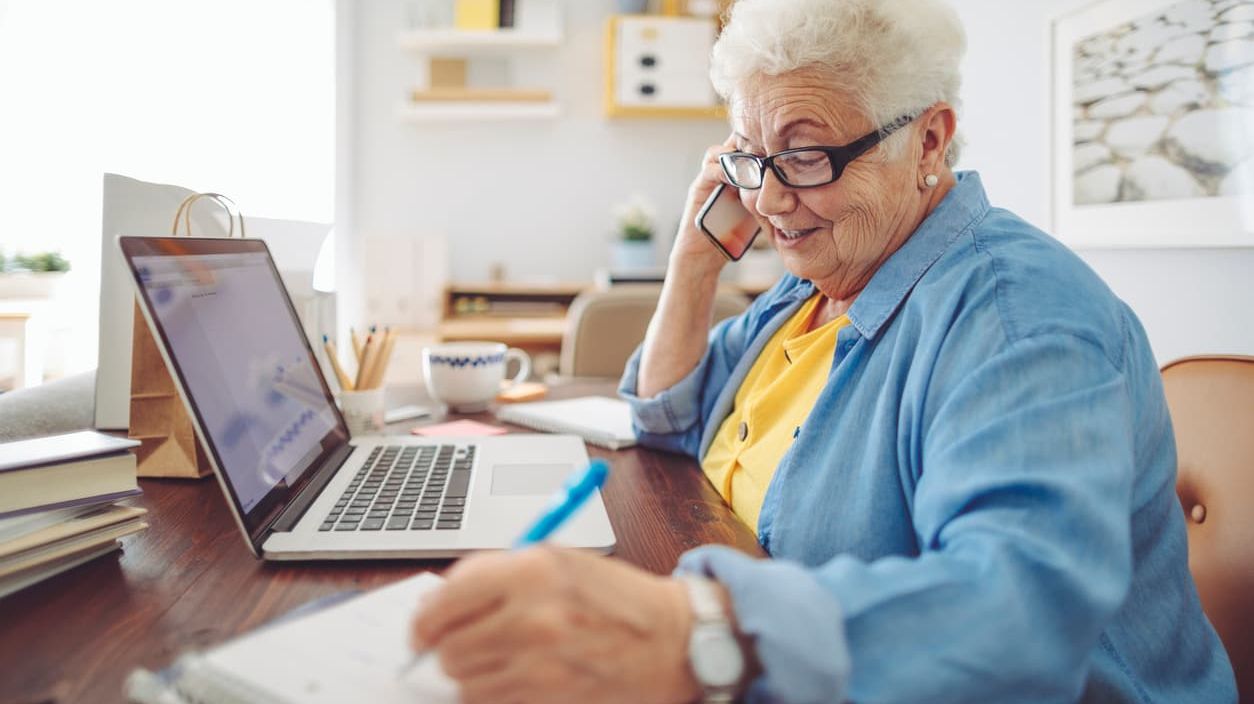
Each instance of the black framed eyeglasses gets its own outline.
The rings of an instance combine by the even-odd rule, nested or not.
[[[820,146],[789,149],[764,157],[738,151],[721,154],[719,160],[726,177],[737,188],[754,190],[762,187],[766,169],[770,168],[783,185],[794,188],[811,188],[830,184],[839,179],[847,165],[864,154],[894,132],[913,121],[916,116],[906,115],[844,146]]]

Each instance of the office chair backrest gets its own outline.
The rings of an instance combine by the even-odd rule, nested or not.
[[[1236,672],[1239,691],[1247,702],[1254,698],[1254,357],[1226,356],[1188,357],[1168,364],[1161,370],[1178,448],[1177,493],[1186,516],[1190,570],[1197,585],[1203,608],[1222,640]]]
[[[571,304],[561,348],[559,371],[561,376],[619,378],[630,355],[643,339],[649,322],[657,306],[661,289],[659,285],[613,285],[608,288],[582,292]],[[714,323],[738,314],[747,308],[749,302],[746,296],[736,291],[720,289],[715,300]]]

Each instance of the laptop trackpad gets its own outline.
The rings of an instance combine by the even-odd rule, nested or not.
[[[552,494],[562,487],[566,479],[574,469],[573,465],[565,464],[497,464],[492,468],[491,495],[525,495]]]

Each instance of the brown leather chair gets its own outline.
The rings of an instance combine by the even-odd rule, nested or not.
[[[1254,356],[1202,356],[1184,358],[1163,366],[1162,375],[1178,448],[1178,473],[1176,489],[1186,516],[1190,568],[1205,612],[1221,638],[1235,669],[1239,691],[1245,701],[1254,700]]]
[[[661,288],[657,285],[622,284],[581,293],[572,303],[567,314],[567,326],[562,341],[558,372],[564,377],[588,377],[619,378],[630,355],[643,339],[649,322],[657,306]],[[734,290],[720,289],[715,300],[714,323],[738,314],[747,308],[749,301],[746,296]]]

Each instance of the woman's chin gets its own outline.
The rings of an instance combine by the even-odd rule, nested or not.
[[[814,266],[820,257],[815,245],[818,244],[818,238],[813,234],[797,240],[787,240],[779,236],[772,237],[772,245],[780,257],[786,270],[790,273],[804,279],[809,279],[814,272]]]
[[[784,268],[788,273],[805,280],[812,280],[816,273],[813,259],[800,256],[792,252],[781,252],[780,255]]]

